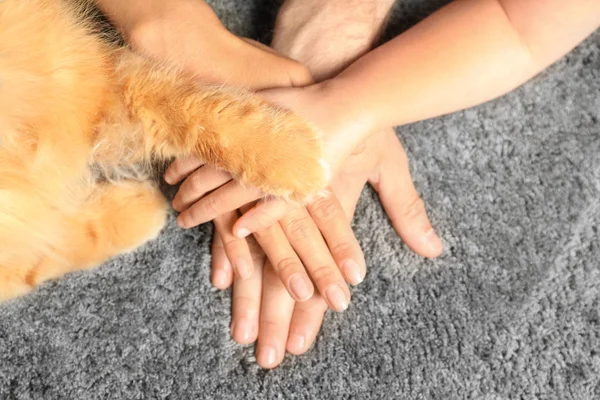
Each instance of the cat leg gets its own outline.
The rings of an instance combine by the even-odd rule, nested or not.
[[[73,264],[85,268],[93,267],[118,254],[132,251],[146,242],[157,237],[166,222],[168,204],[161,192],[151,182],[125,181],[114,183],[104,183],[96,184],[93,192],[88,201],[84,204],[80,213],[69,220],[71,234],[70,243],[62,251],[70,260]]]
[[[304,202],[324,191],[329,179],[329,168],[322,158],[322,146],[320,133],[300,117],[241,90],[200,84],[192,76],[155,66],[150,62],[124,50],[117,63],[116,74],[120,87],[118,107],[111,110],[110,115],[115,120],[105,126],[128,126],[123,120],[142,125],[137,134],[144,137],[133,140],[146,159],[153,156],[165,159],[192,154],[197,155],[208,164],[228,171],[240,182],[261,188],[264,193],[288,198]],[[132,136],[121,129],[120,134],[113,134],[111,140],[132,141]]]
[[[119,254],[131,251],[148,241],[157,237],[165,223],[167,214],[167,202],[158,189],[148,182],[131,182],[127,181],[114,184],[97,184],[90,197],[77,214],[65,218],[66,223],[65,230],[68,234],[59,248],[51,255],[43,257],[30,268],[14,270],[11,274],[0,269],[0,300],[4,300],[24,294],[45,281],[58,278],[69,272],[92,268],[104,262],[109,258]]]

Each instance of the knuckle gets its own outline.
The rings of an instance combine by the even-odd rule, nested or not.
[[[243,241],[246,239],[239,239],[235,237],[231,236],[228,235],[227,237],[223,237],[222,240],[224,244],[224,248],[226,253],[229,255],[233,256],[239,254],[243,249]]]
[[[189,179],[190,190],[196,194],[201,193],[204,191],[204,180],[201,174],[197,173],[193,173],[188,179]]]
[[[205,211],[209,214],[213,216],[217,216],[221,214],[219,206],[220,202],[215,194],[214,196],[209,196],[205,198],[202,200],[204,208]]]
[[[416,219],[420,217],[426,213],[425,203],[419,196],[415,195],[413,199],[406,203],[403,209],[402,215],[407,219],[411,220]]]
[[[300,240],[308,238],[310,234],[310,230],[307,218],[303,217],[295,218],[290,220],[287,224],[287,229],[290,235],[295,238]]]
[[[327,221],[331,220],[340,215],[340,211],[338,203],[331,197],[326,198],[318,200],[309,207],[312,215],[322,221]]]
[[[257,238],[257,240],[261,242],[259,243],[264,243],[269,242],[274,239],[275,235],[275,229],[274,225],[266,228],[258,228],[254,233],[253,231],[253,236]]]
[[[338,256],[345,254],[351,254],[353,253],[354,247],[353,243],[352,243],[348,241],[341,241],[343,242],[335,243],[329,246],[329,249],[332,254]]]
[[[260,330],[264,332],[270,332],[268,333],[278,332],[281,330],[282,326],[282,322],[280,321],[269,318],[261,318],[260,321]]]
[[[245,309],[243,310],[255,309],[259,307],[259,302],[258,298],[256,298],[249,296],[240,295],[236,296],[234,294],[233,299],[233,301],[237,304],[241,305],[241,307],[239,307]]]
[[[336,280],[335,268],[331,266],[325,265],[316,268],[310,271],[310,275],[315,282],[319,282],[322,286],[328,282],[331,282]]]
[[[255,223],[257,228],[258,233],[266,233],[270,232],[275,222],[273,218],[267,214],[262,212],[254,216]]]
[[[295,270],[296,270],[301,266],[298,260],[293,257],[285,257],[277,262],[274,268],[278,275],[286,275],[291,274]]]

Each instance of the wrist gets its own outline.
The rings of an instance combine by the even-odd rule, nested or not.
[[[311,102],[316,110],[320,110],[320,115],[313,119],[324,134],[323,140],[325,155],[325,159],[329,161],[332,171],[339,171],[345,161],[359,145],[369,138],[376,129],[376,120],[371,108],[362,106],[359,100],[349,92],[344,82],[335,78],[314,85],[307,88],[311,93],[312,98]]]
[[[279,13],[277,18],[272,46],[281,53],[304,64],[311,72],[317,81],[328,79],[336,75],[345,67],[368,52],[378,40],[394,0],[363,1],[359,0],[286,0]]]
[[[324,109],[328,109],[334,120],[338,121],[339,128],[354,132],[363,139],[369,136],[371,132],[378,128],[377,119],[372,107],[367,106],[361,102],[360,98],[353,93],[353,90],[345,79],[338,77],[323,81],[311,87],[318,97],[324,106]]]

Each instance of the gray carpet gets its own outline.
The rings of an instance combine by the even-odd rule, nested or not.
[[[598,228],[600,221],[600,34],[596,34],[555,66],[519,90],[499,100],[471,110],[401,128],[398,132],[407,148],[416,183],[447,248],[444,256],[432,262],[413,255],[396,237],[371,189],[362,194],[354,224],[369,263],[368,279],[353,292],[353,303],[345,314],[329,314],[314,349],[302,357],[289,356],[280,368],[266,373],[253,362],[253,348],[236,345],[229,337],[230,292],[218,292],[209,286],[210,225],[186,232],[177,228],[172,219],[160,238],[136,253],[119,258],[95,271],[75,274],[59,282],[48,284],[31,296],[0,307],[0,399],[26,399],[365,398],[450,399],[585,399],[600,398],[600,280]],[[217,0],[211,2],[234,32],[267,40],[275,10],[271,1]],[[438,7],[442,1],[400,0],[389,34],[397,34]]]

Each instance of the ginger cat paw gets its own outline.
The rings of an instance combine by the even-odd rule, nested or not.
[[[269,117],[270,121],[266,124],[259,126],[253,134],[256,144],[250,148],[240,149],[239,153],[228,155],[245,161],[240,175],[235,177],[245,183],[259,188],[266,194],[282,197],[303,203],[309,202],[317,196],[323,195],[330,178],[330,172],[329,167],[323,157],[320,133],[299,117],[291,113],[281,111]]]
[[[212,106],[207,106],[210,123],[199,136],[204,143],[200,144],[199,153],[206,162],[230,172],[235,179],[245,184],[259,188],[266,194],[306,203],[323,194],[330,180],[330,169],[324,157],[321,133],[301,117],[289,111],[273,105],[257,97],[244,94],[232,98],[230,92],[222,91],[211,96]],[[207,140],[207,136],[215,139]]]
[[[164,226],[167,218],[168,203],[156,186],[150,182],[122,181],[113,185],[98,185],[96,201],[90,202],[88,212],[96,216],[96,220],[91,221],[79,220],[93,240],[89,240],[89,244],[98,255],[99,260],[121,253],[130,252],[148,241],[157,237]],[[82,265],[85,261],[92,264],[96,262],[93,258],[89,260],[81,260]],[[86,252],[88,258],[92,252]]]

